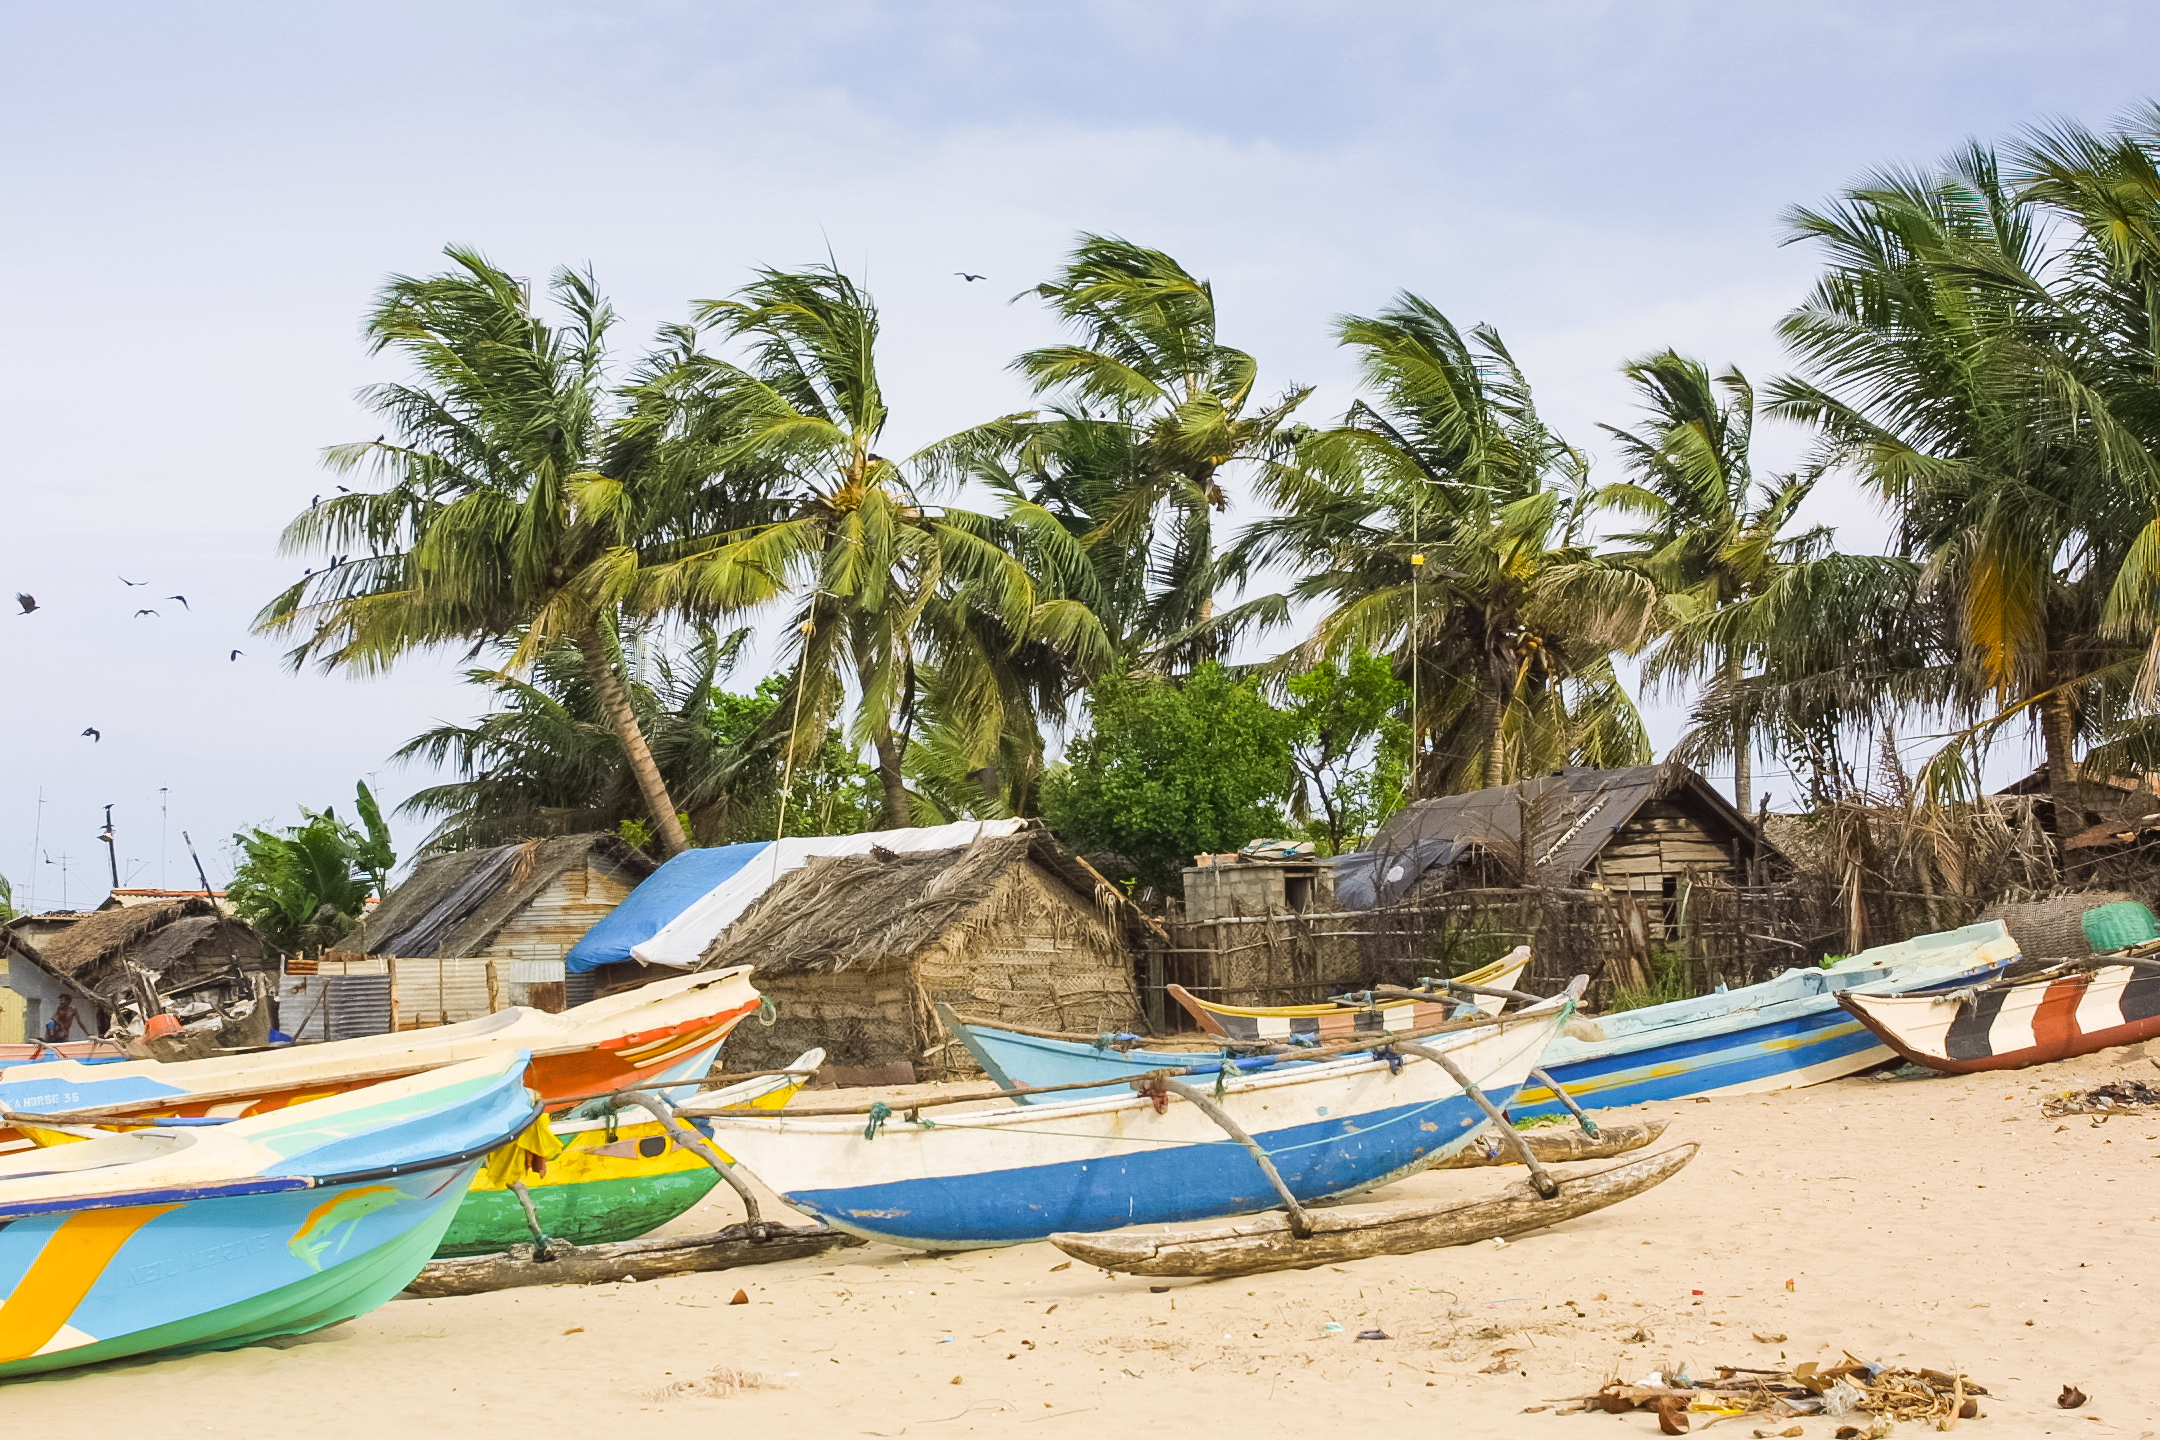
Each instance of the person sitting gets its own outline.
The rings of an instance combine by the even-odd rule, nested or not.
[[[63,1043],[71,1038],[73,1028],[77,1018],[72,994],[63,994],[52,1018],[44,1028],[45,1039],[50,1043]]]

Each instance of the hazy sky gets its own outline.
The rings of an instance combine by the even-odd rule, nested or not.
[[[396,372],[362,353],[357,320],[385,273],[433,268],[445,242],[473,243],[518,274],[590,262],[624,314],[623,345],[744,280],[746,267],[835,257],[871,284],[886,314],[885,372],[901,448],[1020,404],[1006,360],[1054,333],[1038,307],[1008,298],[1046,273],[1081,228],[1165,247],[1215,284],[1226,338],[1258,355],[1268,384],[1316,383],[1308,418],[1338,414],[1349,394],[1328,321],[1414,288],[1459,320],[1500,326],[1562,433],[1596,452],[1596,422],[1628,419],[1616,363],[1667,344],[1767,377],[1781,365],[1772,327],[1810,278],[1812,257],[1780,246],[1779,214],[1862,174],[2063,113],[2099,123],[2160,91],[2151,67],[2160,11],[2132,4],[1352,4],[240,5],[0,3],[0,248],[13,297],[0,312],[0,593],[32,592],[45,610],[0,616],[5,745],[0,758],[0,871],[39,902],[85,904],[103,895],[102,806],[113,804],[124,880],[192,884],[179,833],[190,831],[222,884],[233,830],[348,798],[361,774],[394,801],[428,780],[386,758],[420,728],[477,710],[450,661],[421,659],[371,682],[289,674],[247,627],[256,609],[307,562],[277,553],[281,524],[327,486],[319,447],[375,433],[352,392]],[[1848,489],[1824,493],[1815,511],[1855,549],[1876,545],[1880,518]],[[1798,437],[1771,434],[1757,463],[1790,459]],[[1675,733],[1670,703],[1652,712],[1661,742]]]

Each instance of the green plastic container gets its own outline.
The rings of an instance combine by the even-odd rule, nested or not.
[[[2087,941],[2098,954],[2124,949],[2160,938],[2160,921],[2149,906],[2133,901],[2110,903],[2085,910],[2081,917],[2081,927]]]

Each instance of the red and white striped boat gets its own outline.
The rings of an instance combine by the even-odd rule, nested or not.
[[[1934,994],[1870,994],[1842,991],[1837,1000],[1894,1051],[1911,1062],[1946,1073],[2012,1069],[2060,1060],[2160,1036],[2160,966],[2152,962],[2109,964],[2105,956],[2086,968]]]

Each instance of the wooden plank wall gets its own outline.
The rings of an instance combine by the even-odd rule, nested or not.
[[[506,960],[561,961],[595,923],[612,911],[627,896],[634,883],[627,876],[587,863],[567,869],[508,921],[490,945],[480,953]]]

